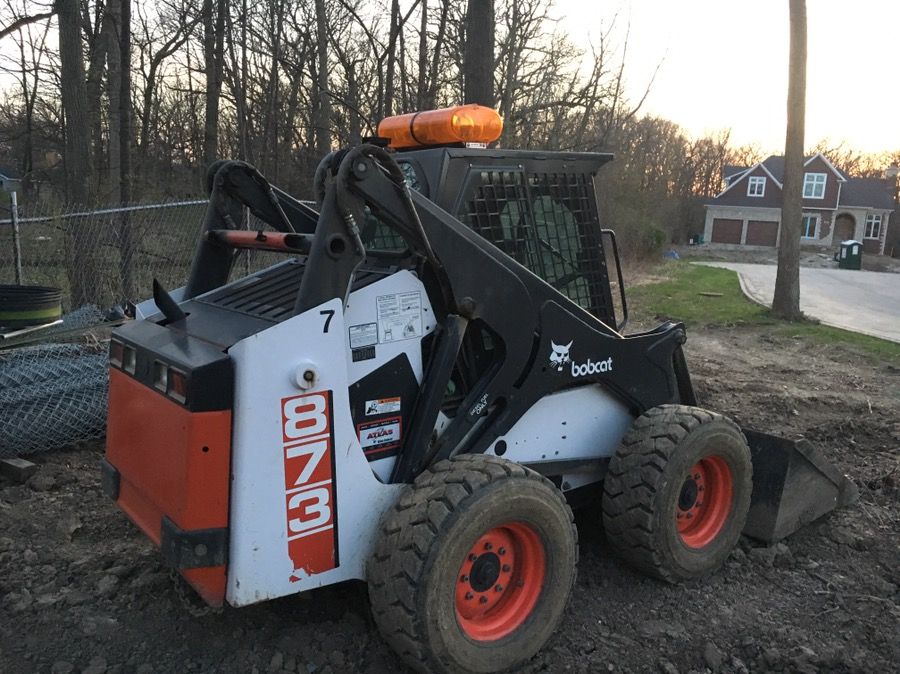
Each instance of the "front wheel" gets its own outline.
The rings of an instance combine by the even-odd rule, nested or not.
[[[570,510],[559,490],[543,477],[512,462],[486,455],[463,455],[441,462],[418,477],[384,519],[376,548],[366,568],[374,618],[386,640],[416,670],[431,672],[493,672],[515,667],[533,656],[552,635],[562,616],[575,579],[577,556],[577,535]]]
[[[752,490],[752,467],[750,451],[744,436],[736,424],[726,417],[697,408],[680,405],[664,405],[652,409],[637,419],[610,463],[604,483],[603,519],[608,541],[623,559],[645,573],[671,582],[699,578],[719,568],[738,541],[746,519]]]

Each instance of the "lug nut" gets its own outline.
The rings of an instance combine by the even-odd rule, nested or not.
[[[686,515],[687,518],[690,519],[694,516],[693,515],[691,512],[688,512]]]
[[[482,595],[479,599],[479,603],[484,604],[488,602],[488,598],[486,596]]]
[[[699,472],[698,474],[695,474],[694,477],[695,480],[699,480],[700,478]]]
[[[473,562],[476,561],[477,557],[475,554],[470,554],[468,558],[469,560]]]
[[[469,578],[469,576],[467,575],[462,575],[459,581],[463,583],[468,582]]]
[[[474,596],[472,592],[467,592],[465,596],[466,601],[467,600],[471,600]]]
[[[504,564],[502,567],[502,571],[507,573],[511,571],[511,566],[507,564]]]
[[[503,547],[500,547],[498,550],[498,554],[501,556],[505,555],[506,551],[507,550]]]
[[[486,542],[488,543],[485,543],[484,548],[486,550],[492,550],[493,547],[491,543],[490,542]]]
[[[503,587],[503,586],[499,584],[494,588],[496,592],[502,592],[504,588]]]

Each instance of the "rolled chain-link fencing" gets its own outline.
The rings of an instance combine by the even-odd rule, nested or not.
[[[23,284],[59,287],[62,291],[64,323],[0,342],[0,458],[25,455],[102,437],[106,423],[108,338],[112,324],[122,316],[122,307],[126,301],[138,302],[151,296],[154,277],[170,290],[185,283],[207,203],[204,199],[105,209],[59,211],[45,204],[19,203],[16,229],[10,216],[0,220],[0,284],[15,284],[18,266]],[[242,251],[235,263],[235,277],[270,265],[276,258],[270,253]],[[247,228],[262,227],[252,218],[247,219]]]

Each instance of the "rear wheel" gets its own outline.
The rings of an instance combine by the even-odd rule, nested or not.
[[[636,420],[610,464],[604,483],[603,520],[609,543],[626,561],[643,572],[668,581],[686,580],[705,576],[720,567],[738,540],[747,516],[752,488],[752,467],[749,448],[742,432],[729,418],[697,408],[679,405],[664,405],[650,410]]]
[[[386,640],[413,668],[430,672],[491,672],[515,667],[535,654],[552,634],[562,616],[574,582],[577,557],[576,533],[571,512],[560,492],[548,480],[514,463],[486,455],[465,455],[441,462],[418,477],[384,519],[376,548],[366,570],[374,618]]]

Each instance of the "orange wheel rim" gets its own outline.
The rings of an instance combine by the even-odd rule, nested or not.
[[[455,601],[457,621],[465,634],[476,641],[494,641],[509,635],[524,623],[533,610],[541,594],[546,573],[546,555],[539,536],[530,526],[522,523],[511,523],[488,530],[471,547],[460,567],[455,584]]]
[[[700,460],[693,466],[685,477],[676,507],[676,519],[678,532],[685,545],[691,548],[702,548],[710,544],[721,531],[732,509],[733,493],[733,481],[731,471],[726,461],[718,456],[709,456]]]

